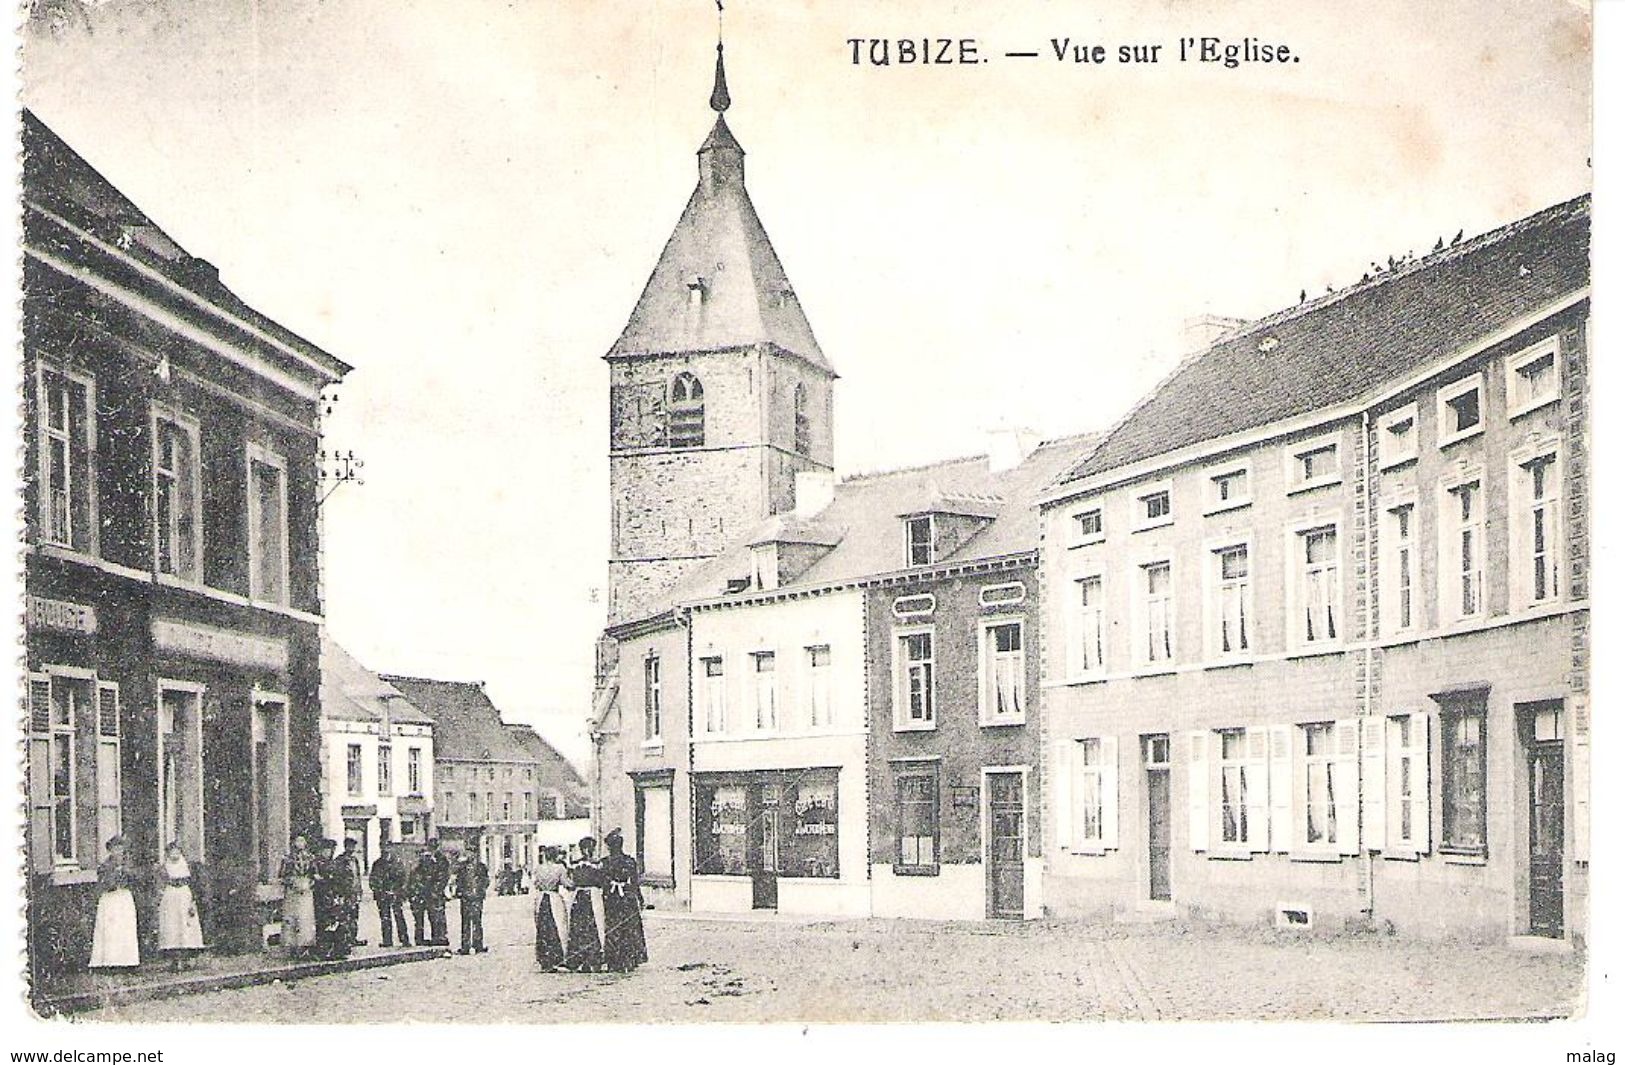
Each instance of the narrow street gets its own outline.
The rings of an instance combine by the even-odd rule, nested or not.
[[[84,1014],[88,1021],[289,1021],[336,1023],[385,1018],[429,1022],[588,1022],[1048,1020],[1211,1020],[1282,1019],[1413,1020],[1566,1016],[1579,1012],[1585,975],[1582,956],[1519,953],[1500,947],[1411,942],[1385,938],[1302,939],[1260,930],[1214,929],[1182,925],[954,924],[897,921],[799,922],[789,918],[716,920],[650,914],[647,928],[652,961],[630,976],[537,973],[531,954],[528,897],[491,898],[487,911],[489,953],[146,1003]]]

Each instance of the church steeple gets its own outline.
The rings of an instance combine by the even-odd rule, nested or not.
[[[726,81],[724,62],[724,46],[720,39],[717,45],[717,56],[713,88],[710,99],[710,108],[720,114],[729,108],[731,102]]]
[[[719,38],[713,88],[709,104],[718,117],[710,133],[698,152],[701,189],[712,190],[729,183],[744,184],[744,151],[726,124],[724,113],[731,103],[725,75],[723,44]]]

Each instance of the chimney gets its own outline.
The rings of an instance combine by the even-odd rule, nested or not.
[[[811,518],[826,508],[833,500],[835,481],[834,472],[826,470],[797,471],[794,487],[794,516],[799,519]]]
[[[987,440],[989,473],[1003,472],[1019,466],[1039,445],[1041,438],[1037,432],[1025,427],[998,427],[988,431]]]
[[[1192,352],[1207,348],[1221,340],[1245,323],[1244,319],[1228,317],[1207,313],[1186,318],[1181,326],[1185,349]]]

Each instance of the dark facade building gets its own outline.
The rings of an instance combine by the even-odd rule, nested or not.
[[[122,835],[137,866],[154,864],[166,843],[178,842],[191,862],[207,941],[217,949],[258,949],[280,892],[274,873],[293,831],[320,824],[318,448],[321,391],[347,373],[349,366],[247,306],[222,284],[214,266],[188,253],[32,114],[23,122],[25,466],[29,791],[29,917],[31,966],[40,978],[85,965],[90,948],[96,872],[110,837]],[[153,933],[152,894],[137,892],[142,935]]]

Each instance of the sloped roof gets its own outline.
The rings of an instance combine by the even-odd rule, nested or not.
[[[321,671],[320,694],[321,711],[324,718],[343,720],[382,721],[386,709],[391,721],[418,724],[433,724],[435,720],[417,707],[398,689],[365,667],[324,631],[321,642],[320,659]]]
[[[606,357],[611,359],[650,354],[718,350],[770,344],[832,375],[835,371],[822,352],[746,190],[741,165],[737,168],[718,168],[716,181],[699,181],[660,256],[623,331]],[[727,153],[742,161],[744,154],[720,113],[700,153]],[[689,285],[698,278],[705,282],[705,299],[691,308]]]
[[[1100,446],[1061,479],[1064,484],[1200,443],[1348,401],[1491,334],[1589,283],[1589,193],[1460,244],[1443,249],[1331,295],[1287,309],[1247,325],[1187,361],[1111,430]]]
[[[189,253],[31,111],[22,110],[23,198],[121,251],[212,304],[321,365],[336,380],[353,367],[248,305],[221,281],[216,266]]]
[[[413,703],[432,718],[435,724],[436,760],[535,761],[531,751],[514,736],[479,682],[463,682],[387,674],[381,678],[401,691]]]
[[[538,772],[539,783],[543,786],[552,788],[577,804],[587,798],[587,785],[573,765],[531,726],[519,723],[510,723],[505,726],[520,745],[527,750],[539,765]]]
[[[899,515],[929,512],[946,498],[998,501],[988,524],[932,565],[941,566],[1020,553],[1038,547],[1040,525],[1035,505],[1038,494],[1066,469],[1080,460],[1097,438],[1097,434],[1081,434],[1044,442],[1016,467],[992,473],[984,455],[905,469],[850,477],[837,485],[832,503],[807,521],[839,537],[839,542],[798,577],[780,584],[780,590],[857,581],[906,569],[903,527]],[[678,604],[719,598],[726,593],[727,582],[750,575],[749,545],[765,539],[755,531],[684,579],[669,593],[663,610]],[[763,524],[769,528],[784,519],[782,515]]]

